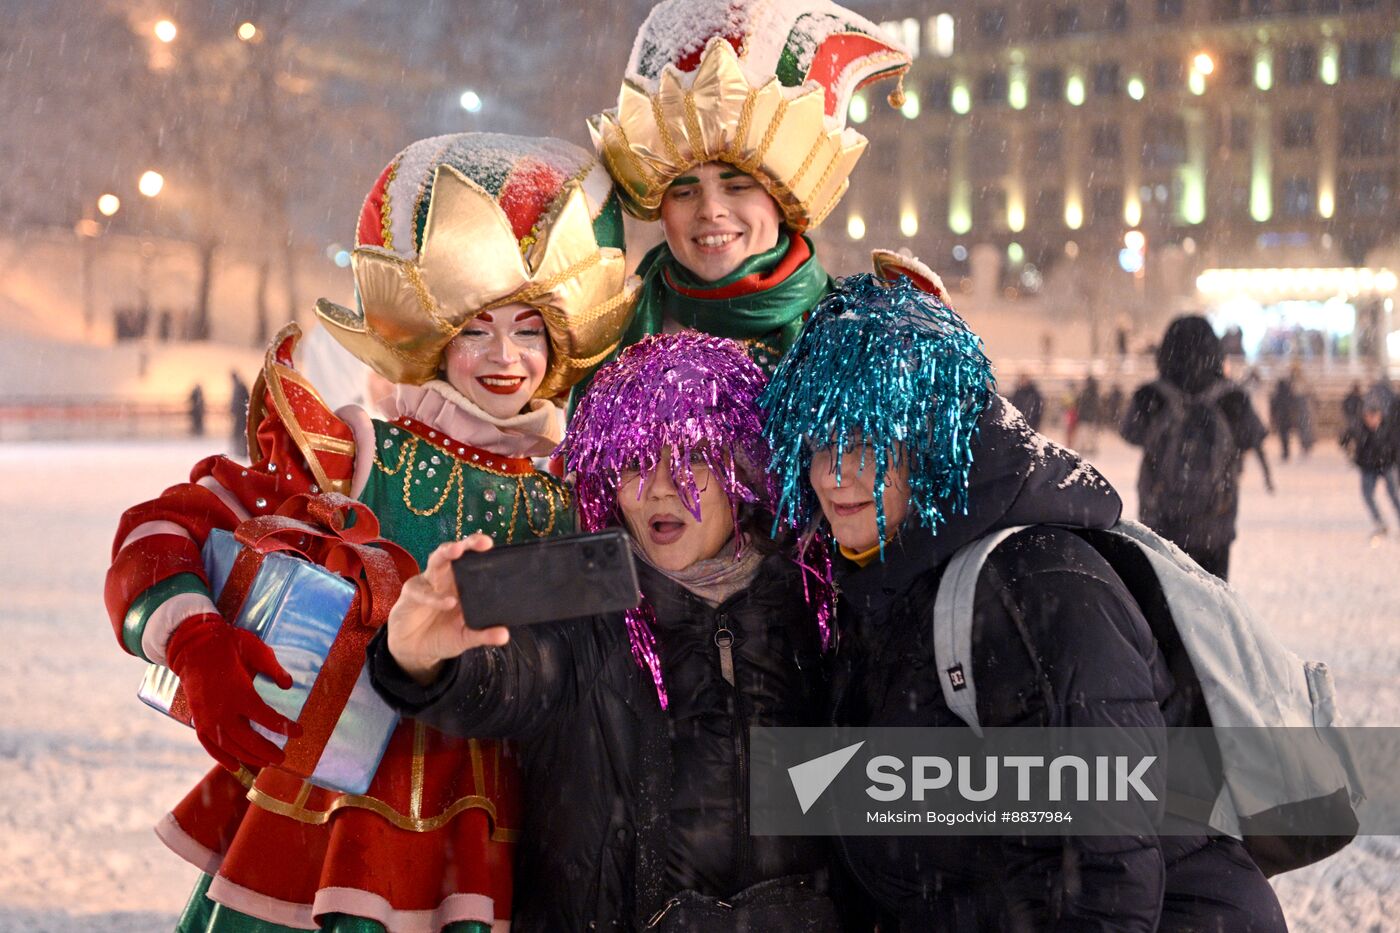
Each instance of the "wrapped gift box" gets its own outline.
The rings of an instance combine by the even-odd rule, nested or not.
[[[302,558],[274,552],[264,556],[234,625],[251,630],[273,648],[278,660],[294,680],[291,689],[283,690],[262,674],[254,678],[255,688],[267,704],[292,720],[300,720],[309,694],[354,600],[357,588],[349,581]],[[398,722],[398,716],[373,689],[362,657],[358,678],[308,780],[320,786],[356,795],[366,791]],[[179,697],[179,678],[168,668],[152,664],[148,668],[139,692],[141,701],[189,725],[188,711]],[[214,530],[201,552],[217,603],[242,545],[228,531]],[[255,729],[282,748],[288,738],[253,724]]]

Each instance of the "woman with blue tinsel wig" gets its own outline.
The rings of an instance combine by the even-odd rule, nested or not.
[[[763,397],[783,518],[800,527],[825,526],[835,541],[841,642],[832,687],[835,724],[845,726],[966,728],[969,711],[949,707],[933,645],[933,603],[951,558],[967,544],[1010,529],[1033,525],[996,545],[976,578],[971,616],[973,705],[981,726],[1148,728],[1188,724],[1162,653],[1124,582],[1080,533],[1113,526],[1122,510],[1119,496],[1090,464],[1032,431],[1016,409],[999,396],[979,339],[936,293],[862,274],[843,281],[814,311]],[[1237,840],[1205,836],[899,836],[842,838],[847,866],[877,903],[884,929],[1283,930],[1286,926],[1271,887]]]

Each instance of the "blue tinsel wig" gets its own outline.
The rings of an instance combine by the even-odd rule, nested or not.
[[[864,273],[844,279],[817,305],[759,401],[767,411],[765,433],[774,452],[773,471],[780,490],[779,517],[796,527],[806,527],[819,509],[808,476],[814,449],[831,446],[842,452],[862,445],[861,470],[869,456],[878,477],[907,457],[912,510],[931,532],[945,519],[945,509],[964,510],[977,420],[995,392],[994,378],[980,339],[952,309],[902,276],[892,282]],[[887,536],[882,498],[875,496],[877,527],[882,545]],[[840,457],[835,466],[840,481]]]

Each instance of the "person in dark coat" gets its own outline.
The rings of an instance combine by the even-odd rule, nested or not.
[[[1277,382],[1269,400],[1270,423],[1272,430],[1278,437],[1281,448],[1281,460],[1288,461],[1291,451],[1291,436],[1298,429],[1299,413],[1299,399],[1294,390],[1291,377],[1282,377]]]
[[[763,397],[786,521],[821,523],[840,546],[836,561],[841,642],[833,678],[834,719],[838,725],[967,728],[945,701],[932,640],[931,605],[950,559],[960,548],[998,529],[1032,525],[993,552],[980,574],[972,615],[977,714],[983,726],[1086,726],[1128,728],[1184,724],[1191,711],[1174,701],[1175,685],[1144,617],[1120,578],[1077,530],[1111,527],[1120,516],[1120,497],[1095,469],[1073,452],[1037,434],[993,392],[979,341],[939,297],[915,293],[910,285],[855,275],[818,306]],[[937,836],[843,837],[847,867],[879,907],[881,930],[1284,930],[1282,912],[1268,883],[1238,841],[1211,837]],[[870,377],[892,369],[901,381]]]
[[[1360,420],[1364,404],[1364,395],[1359,381],[1353,381],[1349,391],[1343,399],[1341,405],[1344,427],[1348,427]]]
[[[236,371],[231,371],[231,390],[229,406],[231,418],[231,455],[239,459],[248,456],[247,422],[250,398],[248,387]]]
[[[527,791],[513,920],[516,931],[633,930],[655,920],[658,931],[728,929],[824,931],[840,927],[834,903],[823,891],[834,855],[825,839],[750,835],[748,807],[749,727],[821,725],[827,698],[822,663],[824,605],[814,594],[831,590],[816,579],[810,604],[793,550],[768,540],[773,502],[764,483],[768,457],[755,400],[764,376],[738,343],[693,333],[644,338],[599,372],[572,418],[562,452],[578,480],[580,519],[585,531],[621,523],[631,532],[645,605],[630,613],[476,632],[465,628],[448,561],[490,543],[478,537],[440,547],[423,575],[409,582],[369,654],[374,685],[400,710],[447,733],[519,739]],[[430,626],[421,622],[433,605],[440,607]]]
[[[1145,449],[1138,476],[1139,510],[1142,522],[1181,547],[1205,570],[1224,580],[1228,577],[1230,547],[1235,537],[1239,502],[1239,479],[1245,452],[1255,451],[1269,483],[1262,443],[1267,433],[1244,390],[1225,379],[1219,341],[1208,321],[1200,316],[1182,316],[1170,322],[1157,353],[1158,379],[1135,390],[1119,431],[1128,442]]]
[[[1091,454],[1097,452],[1099,426],[1102,420],[1102,408],[1099,386],[1096,378],[1090,372],[1087,376],[1076,398],[1075,407],[1077,414],[1077,426],[1085,431],[1085,438],[1081,445],[1084,451]],[[1074,440],[1068,440],[1068,445],[1074,447]]]
[[[187,397],[187,410],[189,421],[189,434],[193,437],[200,437],[204,436],[205,426],[206,403],[202,385],[195,384]]]
[[[1360,472],[1362,499],[1373,522],[1373,534],[1378,537],[1386,535],[1389,531],[1376,504],[1375,489],[1378,482],[1383,485],[1397,516],[1400,521],[1400,488],[1397,489],[1396,466],[1400,459],[1400,446],[1385,421],[1385,414],[1378,402],[1370,401],[1363,406],[1361,417],[1347,426],[1341,436],[1340,443]]]
[[[1044,397],[1034,380],[1027,374],[1022,373],[1018,378],[1015,389],[1010,397],[1010,401],[1020,412],[1032,429],[1039,430],[1044,411]]]

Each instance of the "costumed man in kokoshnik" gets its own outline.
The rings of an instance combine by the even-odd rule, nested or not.
[[[105,594],[118,639],[130,653],[168,666],[180,676],[200,741],[220,763],[157,827],[172,850],[204,871],[178,930],[484,931],[510,921],[514,840],[520,828],[521,791],[512,749],[498,742],[446,736],[408,718],[400,723],[366,793],[356,796],[323,789],[276,767],[283,751],[251,730],[250,720],[294,737],[300,728],[277,714],[254,693],[252,675],[263,673],[285,688],[292,681],[263,642],[218,615],[199,555],[212,528],[230,529],[303,493],[340,492],[371,507],[385,537],[408,551],[421,570],[438,544],[481,532],[502,544],[572,531],[572,495],[556,478],[536,470],[532,458],[547,455],[561,439],[563,394],[617,346],[637,284],[626,276],[620,211],[606,173],[589,152],[559,140],[462,133],[419,141],[401,152],[382,172],[361,210],[353,259],[358,308],[317,303],[321,323],[351,352],[394,385],[383,421],[354,406],[331,412],[292,364],[299,332],[293,324],[275,338],[252,398],[249,465],[217,455],[197,463],[189,479],[123,515]]]
[[[805,233],[826,219],[843,195],[868,140],[846,124],[847,108],[856,89],[883,77],[901,77],[911,64],[910,56],[873,23],[827,0],[665,0],[652,10],[635,39],[616,107],[589,119],[594,144],[612,176],[625,209],[642,220],[660,220],[666,240],[644,256],[636,272],[644,279],[636,313],[621,342],[626,347],[648,334],[688,328],[744,342],[755,361],[769,373],[796,338],[805,315],[832,286]],[[875,257],[915,276],[928,273],[921,265],[882,251]],[[897,88],[889,100],[897,106],[903,93]]]

